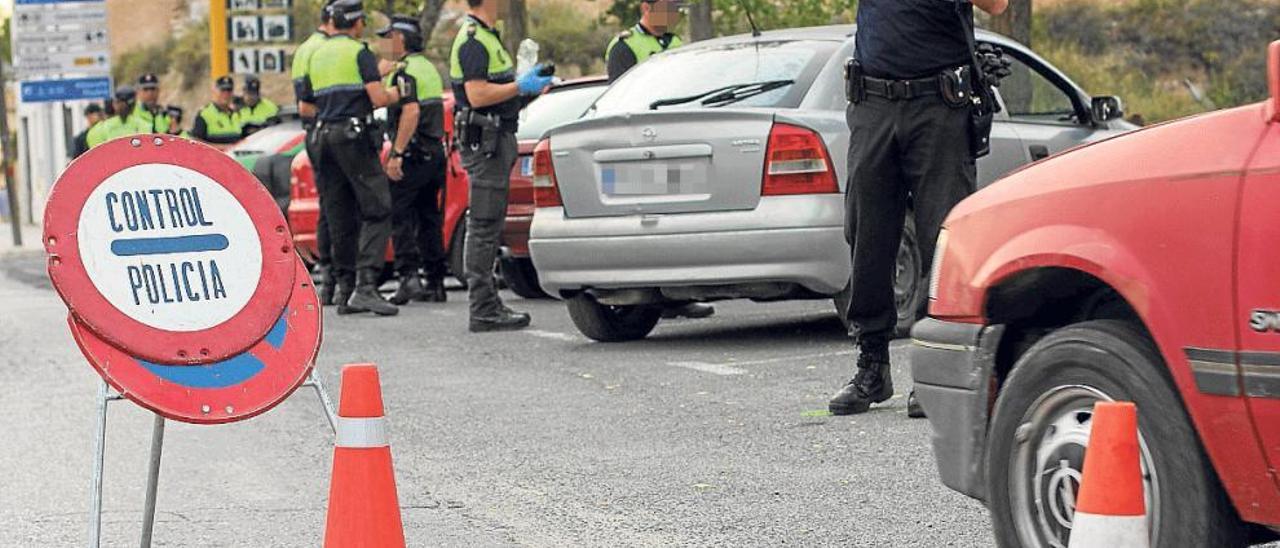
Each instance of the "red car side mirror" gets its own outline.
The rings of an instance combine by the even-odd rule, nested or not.
[[[1268,84],[1270,95],[1267,110],[1267,114],[1269,121],[1273,123],[1280,122],[1280,39],[1270,44],[1268,52]]]

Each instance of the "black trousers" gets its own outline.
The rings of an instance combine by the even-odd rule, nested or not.
[[[327,218],[323,204],[323,191],[322,180],[319,175],[317,160],[319,155],[314,126],[307,129],[307,135],[305,143],[305,149],[312,164],[316,190],[320,205],[318,209],[316,228],[317,263],[326,268],[330,266],[332,252],[330,235]]]
[[[332,245],[332,268],[340,284],[350,285],[358,272],[362,280],[371,283],[380,273],[385,262],[385,251],[391,232],[391,198],[389,184],[379,160],[378,153],[372,141],[365,137],[352,137],[343,124],[324,125],[319,131],[317,152],[319,157],[315,164],[317,179],[322,181],[322,207],[326,213]]]
[[[404,179],[391,182],[391,194],[393,206],[393,240],[395,251],[396,271],[402,275],[414,274],[421,268],[429,278],[443,278],[446,268],[442,226],[443,222],[443,208],[441,192],[446,183],[446,158],[443,147],[437,146],[426,153],[416,153],[405,158],[403,163]]]
[[[846,229],[852,247],[852,300],[848,315],[855,337],[862,343],[877,344],[891,340],[897,321],[894,293],[895,263],[909,206],[913,213],[924,273],[929,273],[940,228],[948,212],[975,189],[976,168],[968,142],[969,110],[946,105],[939,96],[920,97],[910,100],[894,101],[870,95],[860,103],[848,106],[847,119],[851,134],[848,162],[850,179],[846,197]]]

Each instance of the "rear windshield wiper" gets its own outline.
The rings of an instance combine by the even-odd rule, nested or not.
[[[701,104],[706,107],[717,107],[739,102],[774,90],[794,84],[794,80],[777,80],[775,81],[765,82],[746,88],[741,88],[733,90],[727,90],[701,100]]]
[[[742,94],[749,93],[763,87],[767,87],[766,91],[794,83],[794,80],[773,80],[769,81],[731,85],[714,89],[694,95],[682,97],[663,99],[652,102],[649,106],[649,110],[656,110],[660,107],[684,104],[706,98],[702,104],[706,105],[712,102],[720,102],[735,98]],[[764,93],[759,91],[748,96]]]

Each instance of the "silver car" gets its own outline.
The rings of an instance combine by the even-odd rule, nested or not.
[[[853,26],[827,26],[720,38],[669,51],[637,66],[612,85],[581,120],[549,131],[534,153],[534,182],[537,204],[530,235],[531,254],[545,292],[566,300],[574,324],[587,336],[600,342],[642,339],[655,327],[665,304],[743,298],[755,300],[832,299],[839,310],[846,307],[851,269],[844,224],[849,131],[846,122],[843,65],[853,52]],[[1119,100],[1108,97],[1092,98],[1056,69],[1024,47],[998,35],[980,32],[978,39],[1002,47],[1012,60],[1014,73],[1001,87],[1003,110],[994,126],[991,154],[979,161],[979,188],[1022,165],[1076,145],[1134,128],[1120,119]],[[898,261],[897,297],[901,329],[909,328],[927,293],[913,223],[908,220]]]

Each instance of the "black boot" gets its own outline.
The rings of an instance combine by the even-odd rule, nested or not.
[[[364,312],[367,310],[352,308],[348,303],[354,291],[354,284],[338,282],[333,298],[333,302],[337,307],[337,313],[340,315],[346,315]]]
[[[829,410],[834,415],[848,415],[864,413],[869,410],[870,405],[890,400],[894,392],[892,382],[888,349],[887,344],[864,344],[861,349],[857,364],[858,370],[854,378],[829,401]]]
[[[351,295],[346,305],[350,312],[370,312],[382,316],[393,316],[398,314],[399,309],[384,299],[378,291],[377,274],[372,272],[368,273],[363,272],[359,275],[355,291]]]
[[[336,280],[332,272],[331,266],[326,265],[316,267],[321,270],[321,279],[318,296],[321,306],[331,306],[334,304],[336,285]]]
[[[424,300],[426,295],[421,278],[416,272],[408,275],[401,275],[398,289],[389,300],[393,305],[402,306],[413,300]]]
[[[663,310],[662,318],[667,319],[681,318],[700,319],[712,316],[716,311],[714,306],[710,304],[694,302],[679,306],[669,307]]]
[[[514,311],[502,305],[493,317],[470,317],[470,331],[474,333],[500,331],[508,331],[519,330],[529,326],[531,322],[531,316],[526,313]]]
[[[908,417],[917,419],[922,418],[926,418],[926,414],[923,408],[918,401],[914,389],[909,392],[907,403],[907,411]]]
[[[445,289],[443,277],[439,276],[431,276],[427,279],[425,290],[418,300],[425,302],[429,302],[440,303],[447,302],[447,294]]]

